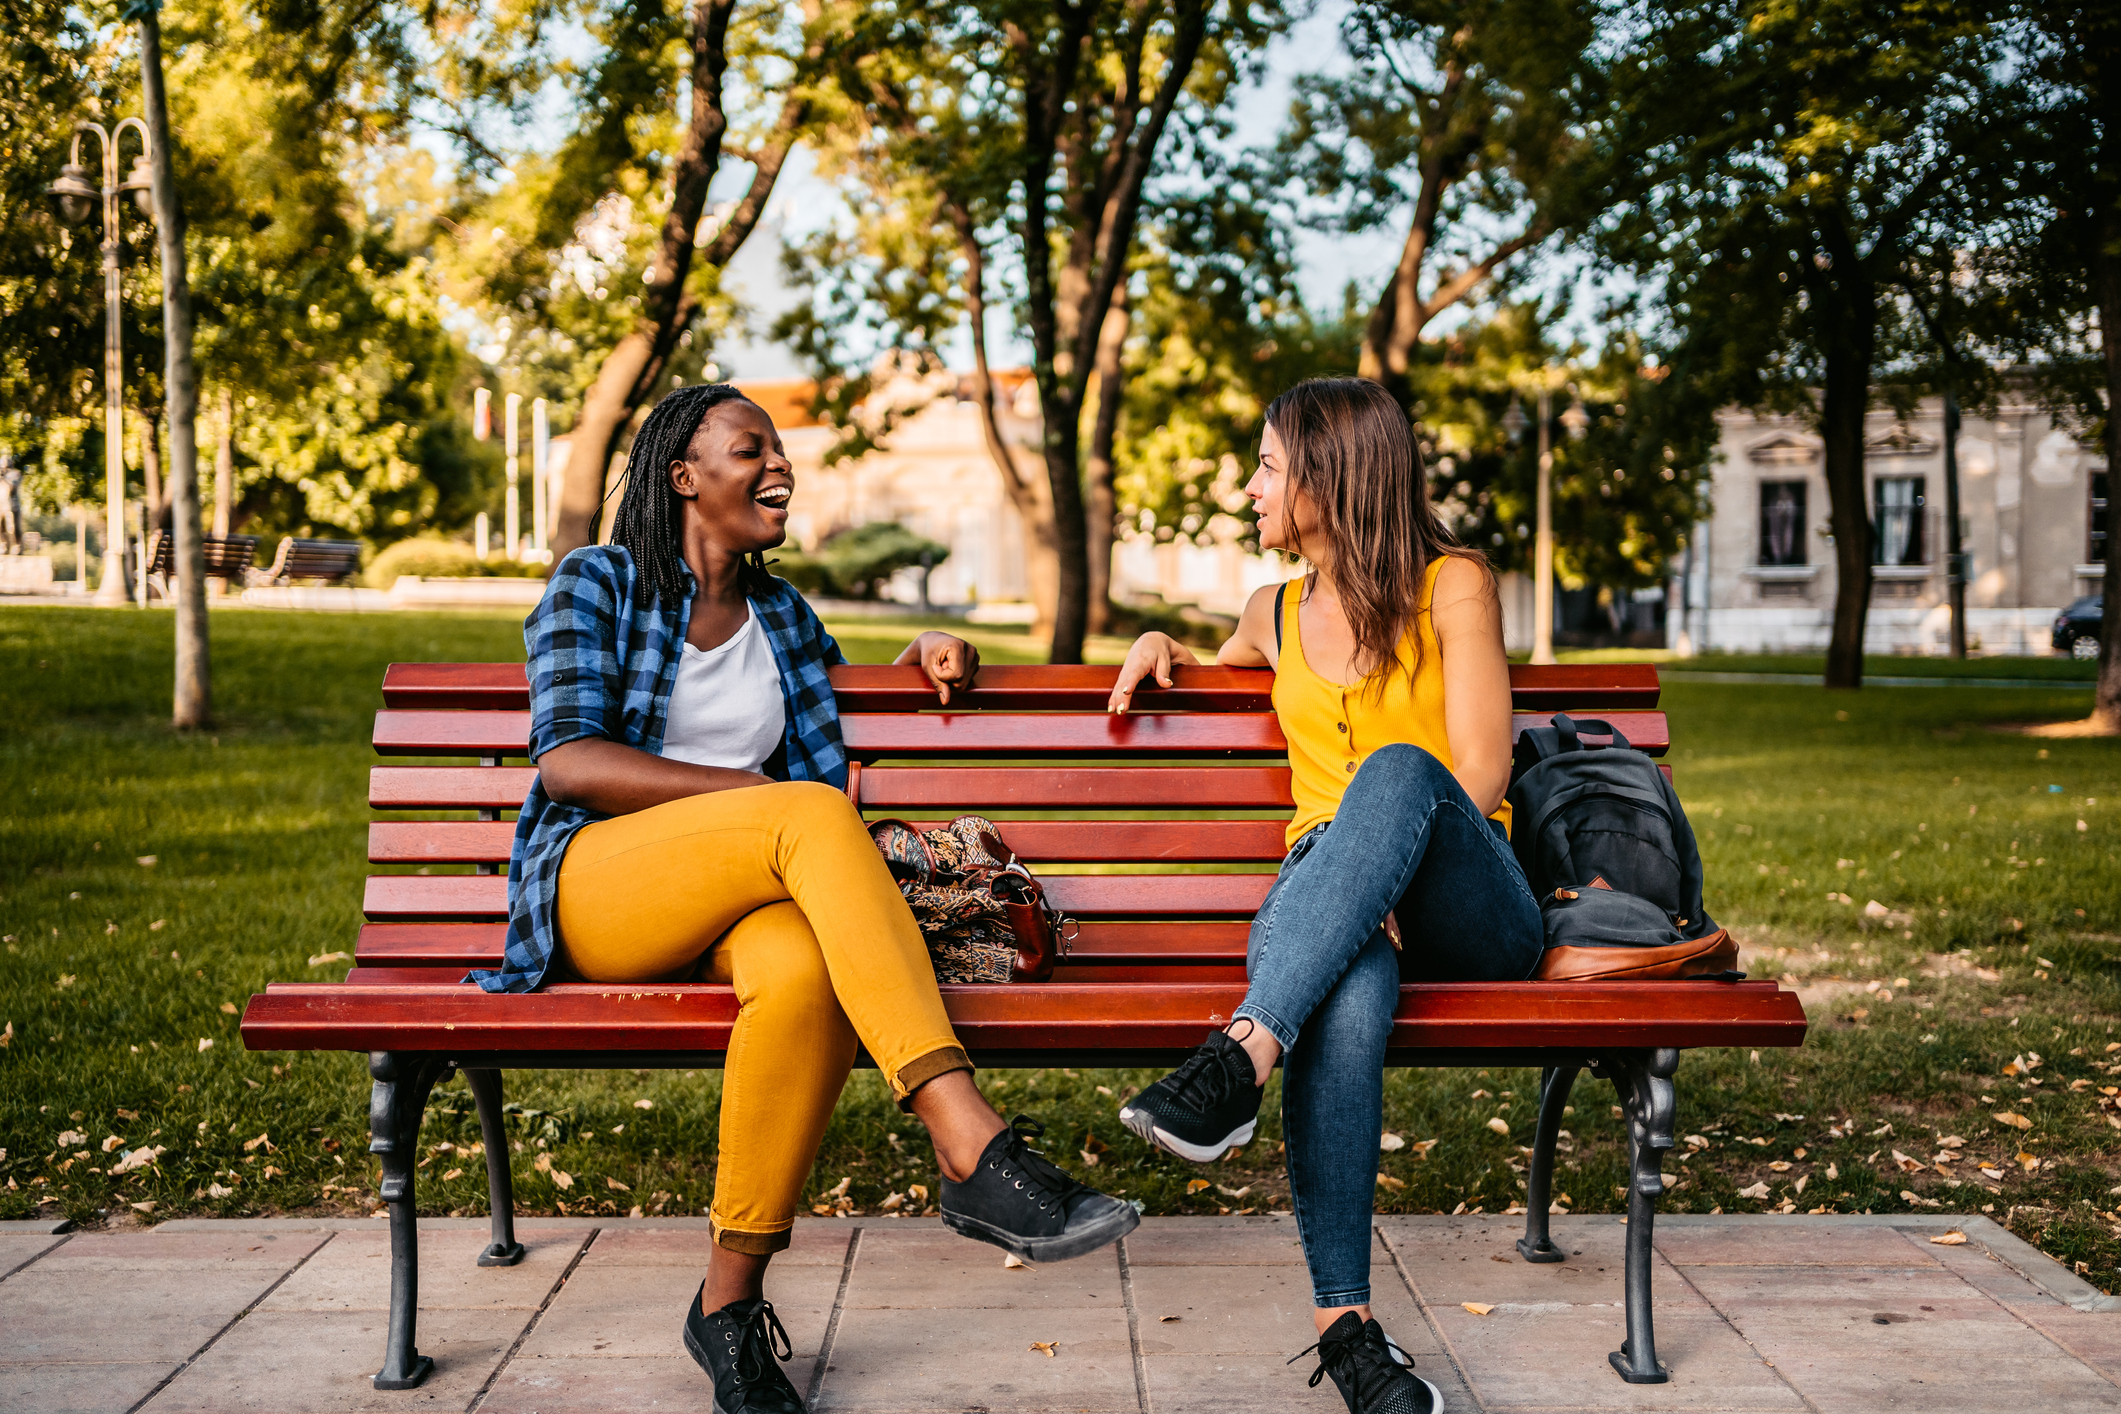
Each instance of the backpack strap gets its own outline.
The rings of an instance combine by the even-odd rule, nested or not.
[[[1283,581],[1277,588],[1273,603],[1273,615],[1275,639],[1277,651],[1277,660],[1282,649],[1283,633],[1282,617],[1288,581]]]

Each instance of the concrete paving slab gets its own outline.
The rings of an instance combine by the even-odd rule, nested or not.
[[[1997,1300],[2012,1304],[2063,1305],[2060,1300],[1993,1252],[1982,1242],[1970,1239],[1965,1245],[1941,1247],[1930,1245],[1926,1234],[1902,1233],[1903,1239],[1923,1246],[1947,1270],[1974,1289]]]
[[[887,1227],[867,1226],[863,1233],[845,1303],[847,1308],[968,1309],[1121,1307],[1122,1297],[1116,1252],[1108,1248],[1068,1262],[1036,1267],[1006,1268],[1001,1250],[945,1232],[897,1232]]]
[[[0,1357],[12,1361],[104,1361],[119,1355],[131,1361],[163,1362],[165,1369],[190,1357],[281,1277],[283,1269],[237,1266],[221,1269],[195,1267],[126,1273],[95,1269],[60,1270],[40,1262],[0,1286]]]
[[[1860,1317],[1867,1323],[1874,1312],[1920,1313],[1925,1305],[2007,1324],[2021,1324],[2001,1305],[1940,1265],[1929,1269],[1767,1266],[1684,1269],[1687,1279],[1727,1317],[1742,1323],[1747,1317],[1773,1315],[1779,1319]]]
[[[1302,1265],[1305,1261],[1294,1218],[1244,1220],[1242,1225],[1193,1227],[1194,1220],[1183,1218],[1152,1218],[1144,1220],[1126,1239],[1129,1263],[1139,1267],[1167,1265],[1184,1266]]]
[[[65,1233],[73,1229],[74,1225],[70,1219],[60,1217],[56,1218],[40,1218],[0,1220],[0,1234],[19,1235],[56,1235]]]
[[[686,1414],[699,1414],[712,1404],[713,1383],[691,1358],[655,1358],[630,1356],[611,1358],[518,1358],[509,1365],[480,1407],[481,1414],[610,1414],[614,1411],[682,1411]],[[799,1390],[805,1389],[809,1365],[805,1361],[800,1374],[790,1365],[791,1377]]]
[[[1513,1244],[1523,1233],[1522,1225],[1498,1219],[1462,1219],[1446,1225],[1430,1221],[1382,1218],[1378,1228],[1395,1252],[1423,1302],[1453,1306],[1467,1301],[1489,1304],[1522,1303],[1611,1304],[1623,1299],[1625,1227],[1592,1219],[1555,1219],[1552,1238],[1569,1256],[1561,1263],[1537,1264],[1524,1261]],[[1702,1306],[1668,1264],[1653,1253],[1653,1287],[1659,1305]]]
[[[25,1233],[0,1233],[0,1281],[67,1240],[63,1235],[36,1235]]]
[[[685,1313],[699,1286],[698,1273],[668,1266],[590,1268],[585,1264],[577,1268],[538,1323],[520,1353],[523,1358],[684,1357],[680,1332]],[[784,1270],[774,1267],[767,1275],[766,1293],[789,1336],[795,1355],[807,1359],[818,1354],[838,1290],[840,1273],[834,1269],[798,1266]]]
[[[1798,1411],[1804,1403],[1732,1327],[1711,1315],[1672,1316],[1661,1310],[1656,1325],[1657,1354],[1672,1376],[1664,1385],[1630,1385],[1617,1378],[1606,1358],[1625,1338],[1624,1312],[1617,1306],[1502,1305],[1483,1317],[1454,1306],[1430,1309],[1480,1405],[1491,1414],[1522,1409]]]
[[[1888,1225],[1843,1226],[1811,1233],[1795,1242],[1775,1240],[1772,1252],[1764,1250],[1763,1232],[1737,1225],[1710,1227],[1659,1223],[1655,1229],[1655,1246],[1671,1263],[1682,1266],[1758,1266],[1769,1256],[1780,1266],[1891,1267],[1940,1267],[1935,1255],[1916,1246]]]
[[[0,1409],[48,1414],[109,1414],[130,1409],[149,1393],[175,1366],[164,1362],[123,1362],[113,1363],[55,1362],[51,1363],[0,1363]]]
[[[141,1414],[383,1414],[391,1410],[463,1409],[490,1376],[529,1319],[529,1313],[439,1310],[423,1311],[418,1329],[418,1351],[435,1360],[435,1371],[414,1391],[377,1391],[370,1381],[383,1359],[387,1318],[382,1311],[258,1311],[240,1321],[147,1405]]]
[[[703,1274],[714,1249],[711,1232],[704,1228],[624,1227],[602,1229],[582,1265],[671,1265],[689,1267]],[[791,1246],[773,1257],[772,1268],[776,1270],[797,1266],[843,1266],[855,1228],[846,1223],[799,1223],[791,1234]]]
[[[518,1230],[518,1238],[528,1250],[522,1262],[510,1267],[480,1268],[475,1259],[488,1242],[484,1228],[422,1233],[419,1246],[419,1301],[422,1312],[450,1308],[535,1308],[541,1304],[567,1265],[587,1241],[589,1232]],[[281,1311],[388,1310],[390,1237],[381,1226],[329,1234],[329,1243],[266,1302],[263,1309]]]
[[[1817,1346],[1788,1350],[1774,1357],[1776,1366],[1821,1414],[1886,1414],[1890,1411],[1925,1414],[1948,1410],[1955,1414],[2090,1414],[2121,1409],[2121,1391],[2100,1374],[2075,1361],[2052,1359],[2011,1359],[1937,1352],[1915,1367],[1886,1361],[1864,1362],[1847,1351],[1827,1351]]]
[[[67,1239],[63,1246],[40,1260],[33,1269],[82,1275],[107,1272],[138,1276],[145,1273],[177,1273],[209,1269],[229,1269],[286,1271],[316,1251],[327,1240],[328,1234],[308,1232],[261,1233],[200,1231],[169,1233],[157,1229],[144,1232],[113,1231],[78,1233]]]
[[[831,1360],[814,1410],[893,1414],[971,1409],[1051,1414],[1115,1414],[1140,1410],[1126,1316],[1115,1301],[1111,1307],[994,1307],[950,1311],[942,1320],[935,1311],[850,1306],[842,1312]],[[1058,1342],[1052,1357],[1030,1348],[1034,1341]]]

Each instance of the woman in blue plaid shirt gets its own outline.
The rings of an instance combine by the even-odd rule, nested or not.
[[[940,999],[922,935],[845,789],[847,770],[827,668],[845,659],[796,590],[767,572],[762,553],[783,543],[794,476],[769,416],[729,384],[678,389],[656,405],[635,440],[610,544],[577,550],[560,562],[526,628],[537,778],[519,818],[511,869],[511,920],[504,968],[476,977],[489,991],[533,990],[550,975],[616,984],[694,978],[732,985],[741,1007],[726,1055],[710,1271],[686,1314],[684,1344],[712,1377],[723,1414],[803,1409],[779,1363],[789,1346],[761,1286],[770,1255],[787,1246],[800,1192],[859,1043],[875,1061],[901,1104],[929,1127],[942,1175],[940,1210],[949,1227],[1033,1260],[1061,1260],[1106,1246],[1136,1225],[1135,1208],[1077,1184],[1026,1144],[1036,1125],[1007,1125],[980,1095]],[[977,672],[977,650],[948,633],[919,634],[896,661],[920,664],[944,703]]]

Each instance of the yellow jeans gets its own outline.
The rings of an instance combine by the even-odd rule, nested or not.
[[[942,1005],[923,938],[854,807],[842,791],[818,782],[779,782],[687,798],[586,826],[572,839],[559,872],[557,898],[560,962],[586,981],[626,983],[697,978],[733,985],[740,1007],[725,1059],[717,1181],[711,1215],[716,1242],[732,1250],[763,1255],[786,1247],[801,1191],[860,1040],[902,1102],[917,1086],[947,1071],[972,1068]]]

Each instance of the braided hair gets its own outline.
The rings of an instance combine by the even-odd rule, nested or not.
[[[669,393],[654,406],[632,443],[624,476],[625,488],[614,519],[611,541],[627,549],[636,567],[658,598],[674,603],[684,595],[684,570],[680,552],[681,499],[670,483],[670,464],[683,458],[698,427],[711,410],[726,403],[749,400],[732,383],[684,386]],[[754,554],[745,561],[740,580],[747,594],[763,588],[767,575],[763,554]]]

